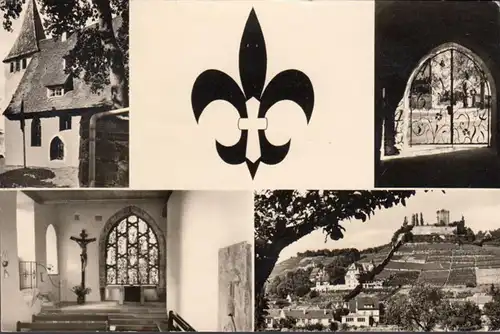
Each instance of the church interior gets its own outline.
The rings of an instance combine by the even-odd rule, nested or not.
[[[375,1],[375,183],[377,187],[475,187],[488,188],[500,186],[500,133],[498,126],[499,101],[497,97],[497,88],[500,83],[500,6],[497,1],[474,1],[466,2],[444,1]]]
[[[249,191],[112,191],[32,190],[32,191],[0,191],[0,239],[1,257],[0,290],[1,294],[0,313],[2,331],[246,331],[252,330],[253,194]]]

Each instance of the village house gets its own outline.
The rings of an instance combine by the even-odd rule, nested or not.
[[[366,263],[354,263],[349,266],[347,272],[345,276],[345,283],[341,284],[333,285],[328,282],[316,280],[316,285],[311,289],[320,292],[338,291],[347,290],[351,290],[359,285],[359,278],[362,274],[372,270],[374,267],[373,261]],[[383,282],[379,280],[363,283],[363,288],[370,289],[381,289],[383,286]]]
[[[325,309],[269,309],[266,318],[266,324],[269,329],[279,326],[281,321],[288,318],[295,320],[295,327],[304,327],[308,325],[320,324],[327,328],[330,324],[330,323],[335,322],[334,317],[333,310]]]
[[[5,118],[5,164],[12,166],[43,167],[55,168],[64,167],[79,167],[81,148],[87,149],[89,119],[94,114],[112,109],[110,85],[106,86],[102,91],[92,92],[91,87],[80,78],[67,72],[71,65],[67,60],[69,52],[75,47],[79,33],[66,33],[59,37],[47,38],[35,0],[29,0],[24,13],[24,18],[16,40],[3,62],[4,66],[5,88],[4,94],[6,108],[2,111]],[[126,143],[123,148],[128,150],[128,118],[108,117],[105,126],[101,130],[113,135],[118,142]],[[106,154],[110,159],[121,153],[106,148]],[[122,17],[116,16],[113,22],[115,29],[122,24]],[[86,28],[95,29],[95,25]]]
[[[358,297],[352,300],[348,304],[349,314],[342,316],[341,323],[346,324],[349,326],[358,327],[364,326],[365,327],[371,327],[377,325],[380,321],[380,307],[378,299],[371,297]]]

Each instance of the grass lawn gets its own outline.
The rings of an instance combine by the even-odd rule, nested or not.
[[[6,167],[6,171],[0,175],[0,188],[18,188],[22,187],[45,188],[52,188],[56,187],[65,188],[74,188],[79,186],[78,177],[78,168],[25,168],[16,166]]]

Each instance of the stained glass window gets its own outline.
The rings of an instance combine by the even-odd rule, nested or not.
[[[107,238],[106,249],[106,284],[133,285],[154,285],[159,283],[159,248],[157,236],[147,223],[143,220],[135,215],[131,215],[122,220],[115,226],[110,231]]]

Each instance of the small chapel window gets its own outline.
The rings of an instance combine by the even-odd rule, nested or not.
[[[15,66],[14,62],[11,62],[10,65],[10,71],[11,73],[14,72]]]
[[[25,58],[23,59],[22,60],[22,68],[25,69],[26,69],[27,65],[27,59]]]
[[[40,119],[36,118],[35,117],[32,121],[31,126],[31,146],[34,147],[40,147],[41,145],[41,126]]]
[[[67,115],[62,115],[64,116],[60,116],[59,122],[60,120],[59,129],[60,127],[59,131],[70,130],[72,126],[71,119],[72,121],[71,116]]]
[[[60,97],[64,95],[64,88],[60,86],[56,87],[54,87],[48,88],[48,97]]]
[[[16,60],[16,71],[20,71],[21,67],[20,69],[21,63],[20,65],[20,60]]]

